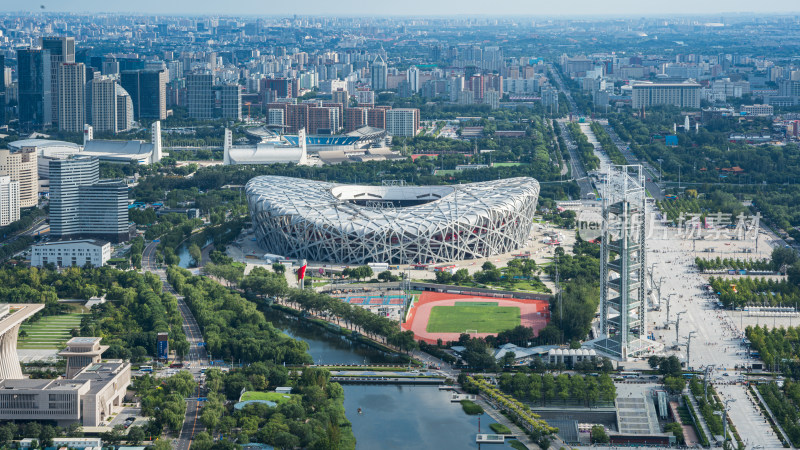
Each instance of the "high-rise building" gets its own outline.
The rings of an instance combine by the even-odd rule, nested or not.
[[[268,125],[281,126],[285,125],[284,109],[274,108],[268,108]]]
[[[75,63],[75,41],[74,37],[64,37],[52,36],[50,37],[41,37],[40,42],[41,49],[49,52],[51,69],[49,74],[50,92],[52,93],[51,110],[51,115],[53,126],[58,125],[60,129],[64,130],[59,124],[60,104],[59,97],[60,93],[59,88],[59,74],[61,63]]]
[[[6,106],[7,102],[6,95],[5,70],[5,55],[0,55],[0,126],[5,125],[6,121]]]
[[[13,181],[9,176],[0,176],[0,226],[5,226],[15,221],[19,220],[20,216],[19,181]]]
[[[108,240],[112,242],[122,242],[128,240],[129,235],[127,202],[128,194],[126,184],[116,180],[99,180],[99,166],[97,157],[76,155],[66,159],[51,160],[49,165],[50,187],[50,215],[51,235],[56,239],[79,238],[96,238]]]
[[[71,132],[82,132],[86,119],[86,110],[85,87],[86,79],[84,63],[63,63],[59,65],[58,74],[58,126],[59,130]]]
[[[367,89],[359,89],[356,93],[356,98],[359,106],[373,106],[375,102],[374,91]]]
[[[419,109],[413,108],[399,108],[386,111],[386,129],[389,134],[393,136],[408,137],[412,137],[417,134],[419,127]]]
[[[37,127],[49,127],[52,123],[52,95],[50,54],[48,50],[34,49],[22,49],[17,51],[18,70],[19,119],[20,125],[26,128]]]
[[[419,92],[420,86],[420,72],[417,67],[412,65],[407,71],[407,79],[410,91],[414,93]]]
[[[21,208],[34,207],[38,205],[38,170],[36,149],[33,147],[22,147],[19,151],[13,153],[9,150],[0,150],[0,176],[8,176],[13,181],[19,182],[19,203]]]
[[[339,128],[339,109],[335,107],[312,107],[308,109],[308,120],[309,126],[308,130],[310,134],[334,134],[338,132]]]
[[[123,242],[129,240],[128,201],[128,187],[124,182],[117,180],[101,180],[94,184],[79,186],[79,200],[80,238],[99,238],[115,242]]]
[[[79,212],[79,186],[93,184],[99,181],[99,166],[97,157],[83,156],[74,156],[67,159],[51,160],[49,164],[50,194],[50,217],[51,235],[56,239],[79,235],[81,231]]]
[[[348,133],[367,125],[368,121],[368,116],[367,114],[368,108],[360,107],[356,107],[352,108],[344,108],[344,124],[345,132]]]
[[[292,80],[285,78],[275,78],[273,79],[265,78],[260,80],[260,92],[270,91],[274,91],[274,98],[287,98],[292,97],[293,88],[292,84]]]
[[[221,113],[221,117],[227,119],[232,119],[238,121],[242,121],[242,100],[241,89],[238,84],[228,84],[220,87]]]
[[[386,112],[390,109],[382,108],[369,108],[367,112],[367,122],[368,126],[382,129],[386,129]]]
[[[213,80],[213,76],[209,73],[192,73],[187,75],[187,105],[189,117],[196,119],[211,119],[214,105]]]
[[[286,104],[285,125],[286,125],[285,132],[292,134],[297,133],[302,129],[308,129],[309,113],[309,104]]]
[[[349,92],[345,89],[337,89],[332,92],[332,103],[338,103],[344,106],[349,106]]]
[[[500,106],[500,99],[501,97],[500,92],[492,89],[485,92],[484,96],[483,103],[490,105],[491,109],[498,109]]]
[[[91,124],[96,131],[116,133],[129,130],[133,125],[134,110],[131,98],[127,91],[120,86],[113,78],[106,77],[92,79],[87,86],[87,96],[91,91]]]
[[[388,68],[382,57],[379,54],[371,65],[371,82],[373,91],[377,91],[386,90],[388,85]]]
[[[127,91],[131,98],[133,104],[135,120],[148,119],[164,120],[166,117],[166,87],[168,75],[166,70],[134,70],[121,72],[120,79],[121,86]]]

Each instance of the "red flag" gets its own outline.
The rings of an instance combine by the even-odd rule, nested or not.
[[[305,264],[299,268],[297,272],[298,281],[304,279],[307,266],[307,264]]]

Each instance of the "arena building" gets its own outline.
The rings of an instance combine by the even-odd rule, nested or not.
[[[529,238],[539,192],[539,183],[531,178],[515,178],[452,186],[371,186],[349,185],[277,176],[261,176],[251,179],[245,187],[259,245],[268,252],[288,257],[347,264],[364,264],[372,262],[396,264],[428,263],[479,258],[505,253],[521,248]]]

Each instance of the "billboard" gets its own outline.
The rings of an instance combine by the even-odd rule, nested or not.
[[[158,333],[157,338],[157,359],[165,360],[168,359],[169,350],[168,337],[168,333]]]

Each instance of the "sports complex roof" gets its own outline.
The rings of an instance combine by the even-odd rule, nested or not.
[[[271,252],[289,257],[300,257],[318,261],[333,261],[347,263],[383,262],[406,263],[467,259],[508,252],[520,248],[529,236],[540,184],[534,179],[524,177],[452,186],[370,186],[348,185],[277,176],[262,176],[251,179],[245,186],[260,245]]]

